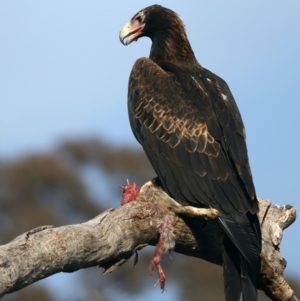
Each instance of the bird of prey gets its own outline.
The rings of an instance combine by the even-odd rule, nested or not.
[[[256,279],[260,268],[261,232],[258,217],[258,203],[248,159],[244,125],[235,101],[228,86],[225,81],[199,64],[188,40],[183,22],[175,12],[159,5],[153,5],[139,11],[120,31],[120,40],[125,46],[142,37],[149,37],[152,41],[149,58],[140,58],[135,62],[130,75],[128,93],[128,109],[131,128],[137,140],[142,146],[156,173],[163,188],[170,196],[183,205],[217,209],[220,215],[217,221],[224,232],[223,248],[222,253],[224,277],[225,297],[229,301],[238,301],[242,292],[244,301],[257,301]]]

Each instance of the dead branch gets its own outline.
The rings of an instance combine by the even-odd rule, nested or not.
[[[141,192],[137,200],[117,209],[109,209],[86,223],[59,227],[43,226],[32,230],[16,238],[11,242],[0,247],[0,296],[19,290],[37,281],[59,272],[72,272],[82,268],[97,266],[105,268],[104,274],[111,272],[130,258],[137,251],[148,245],[156,245],[159,235],[157,223],[166,213],[172,217],[175,227],[175,235],[176,245],[174,251],[191,256],[202,258],[213,263],[222,264],[221,254],[222,232],[217,223],[213,219],[218,215],[215,210],[193,211],[192,207],[182,207],[161,190],[155,187],[150,182],[142,187]],[[297,300],[292,290],[283,277],[283,273],[286,263],[280,253],[280,245],[283,230],[293,223],[296,218],[296,209],[290,205],[282,206],[275,205],[268,201],[260,199],[260,211],[259,215],[262,227],[263,247],[261,255],[261,272],[259,278],[259,289],[263,290],[273,301],[280,301]]]

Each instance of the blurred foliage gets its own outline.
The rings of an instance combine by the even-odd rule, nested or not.
[[[127,178],[135,181],[139,186],[154,177],[155,175],[142,150],[133,149],[126,147],[114,147],[100,140],[93,139],[66,141],[61,143],[53,153],[28,156],[11,162],[0,161],[0,243],[4,244],[26,231],[42,225],[51,224],[56,226],[85,221],[95,216],[105,209],[120,203],[121,195],[120,185],[124,185]],[[151,289],[159,291],[159,287],[151,288],[152,284],[156,281],[157,273],[149,277],[149,269],[153,248],[148,248],[139,252],[139,262],[133,269],[133,259],[113,273],[102,278],[99,268],[92,268],[76,272],[76,279],[73,286],[62,290],[75,294],[76,298],[66,298],[56,293],[54,297],[48,290],[46,285],[34,284],[20,291],[4,297],[3,300],[19,301],[34,300],[44,301],[85,300],[93,301],[118,300],[125,297],[136,300],[144,299],[145,290]],[[163,267],[166,273],[167,281],[167,290],[176,287],[176,300],[223,300],[222,268],[198,259],[173,253],[171,260],[167,254],[163,258]],[[299,281],[290,278],[290,283],[299,297]],[[260,293],[260,300],[268,300],[264,295]],[[166,300],[167,291],[159,300]],[[69,295],[64,291],[64,296]],[[78,277],[80,282],[78,286]]]
[[[87,139],[85,140],[78,140],[68,141],[62,144],[58,149],[58,151],[66,160],[75,162],[78,164],[83,164],[92,163],[98,166],[100,169],[105,171],[109,176],[112,174],[120,174],[127,178],[127,177],[135,179],[142,184],[149,180],[150,178],[155,176],[149,161],[141,150],[125,147],[114,147],[98,139]]]
[[[11,294],[4,297],[3,300],[12,301],[50,301],[52,300],[47,290],[42,287],[38,286],[34,284],[30,287],[22,290],[16,293]]]
[[[12,239],[20,233],[42,225],[48,224],[61,225],[67,222],[78,221],[93,217],[100,208],[94,205],[89,199],[87,195],[86,190],[79,176],[53,156],[47,155],[41,155],[24,158],[16,162],[1,164],[0,169],[0,227],[1,231],[0,242],[3,243]]]

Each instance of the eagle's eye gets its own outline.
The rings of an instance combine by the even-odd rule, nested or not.
[[[141,16],[137,16],[136,19],[139,23],[142,23],[142,17]]]

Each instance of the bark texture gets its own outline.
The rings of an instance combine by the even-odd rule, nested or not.
[[[104,274],[111,272],[126,261],[137,251],[148,245],[155,245],[159,237],[159,230],[157,225],[166,214],[172,218],[176,243],[174,251],[191,256],[198,257],[219,265],[222,264],[221,248],[223,234],[215,220],[218,213],[214,210],[195,211],[189,207],[182,207],[161,190],[149,182],[143,186],[137,200],[117,209],[110,209],[106,211],[85,223],[60,227],[44,226],[32,230],[19,236],[9,243],[0,247],[0,296],[16,291],[34,282],[59,272],[70,272],[97,265],[104,268]],[[283,274],[286,263],[280,253],[280,246],[283,230],[293,223],[296,218],[296,209],[290,205],[282,206],[274,205],[270,201],[259,199],[260,210],[259,215],[262,231],[261,272],[259,276],[259,289],[263,290],[272,300],[279,301],[297,300],[288,284],[284,279]]]

